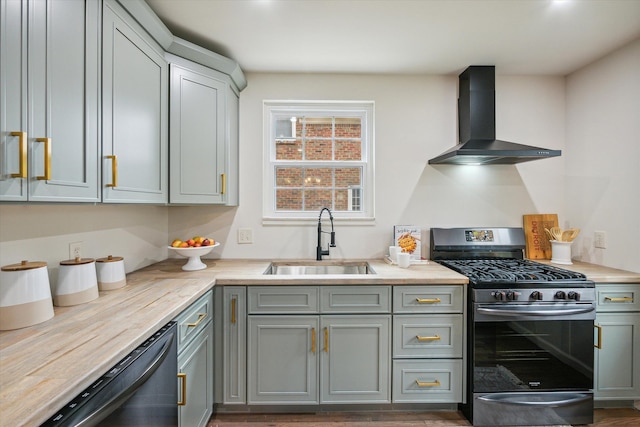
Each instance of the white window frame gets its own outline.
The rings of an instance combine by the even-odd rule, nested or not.
[[[319,211],[276,211],[275,206],[276,199],[275,184],[275,169],[279,166],[323,167],[330,162],[332,167],[362,167],[362,177],[360,199],[362,211],[332,211],[335,220],[371,222],[375,220],[374,155],[374,109],[375,105],[373,101],[298,101],[264,100],[263,108],[263,224],[278,223],[285,221],[317,220]],[[360,117],[362,125],[362,161],[311,161],[276,160],[276,151],[275,118],[284,114],[299,117],[303,116],[338,117]]]

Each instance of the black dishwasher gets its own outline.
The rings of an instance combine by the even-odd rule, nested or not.
[[[42,427],[57,426],[66,426],[141,427],[146,426],[161,427],[178,426],[177,347],[177,323],[172,321],[159,330],[81,393],[53,415]]]

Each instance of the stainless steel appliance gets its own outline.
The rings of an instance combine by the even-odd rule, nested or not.
[[[177,353],[177,330],[176,323],[172,321],[159,330],[55,414],[41,426],[79,426],[158,427],[178,426]]]
[[[525,235],[521,228],[463,228],[445,229],[433,228],[431,232],[431,259],[468,277],[467,317],[468,321],[467,370],[468,383],[466,401],[460,408],[474,426],[588,424],[593,422],[593,327],[595,316],[595,286],[583,274],[524,259]]]

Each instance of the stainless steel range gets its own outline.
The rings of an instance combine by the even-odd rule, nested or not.
[[[430,259],[469,277],[467,314],[468,324],[467,368],[468,390],[466,400],[461,409],[474,426],[503,426],[586,424],[593,423],[593,327],[595,316],[595,285],[582,274],[540,263],[523,259],[525,241],[523,228],[432,228]]]

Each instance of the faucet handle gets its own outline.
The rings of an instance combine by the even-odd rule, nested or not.
[[[336,232],[332,231],[330,233],[330,247],[336,247],[335,240],[335,233]]]

